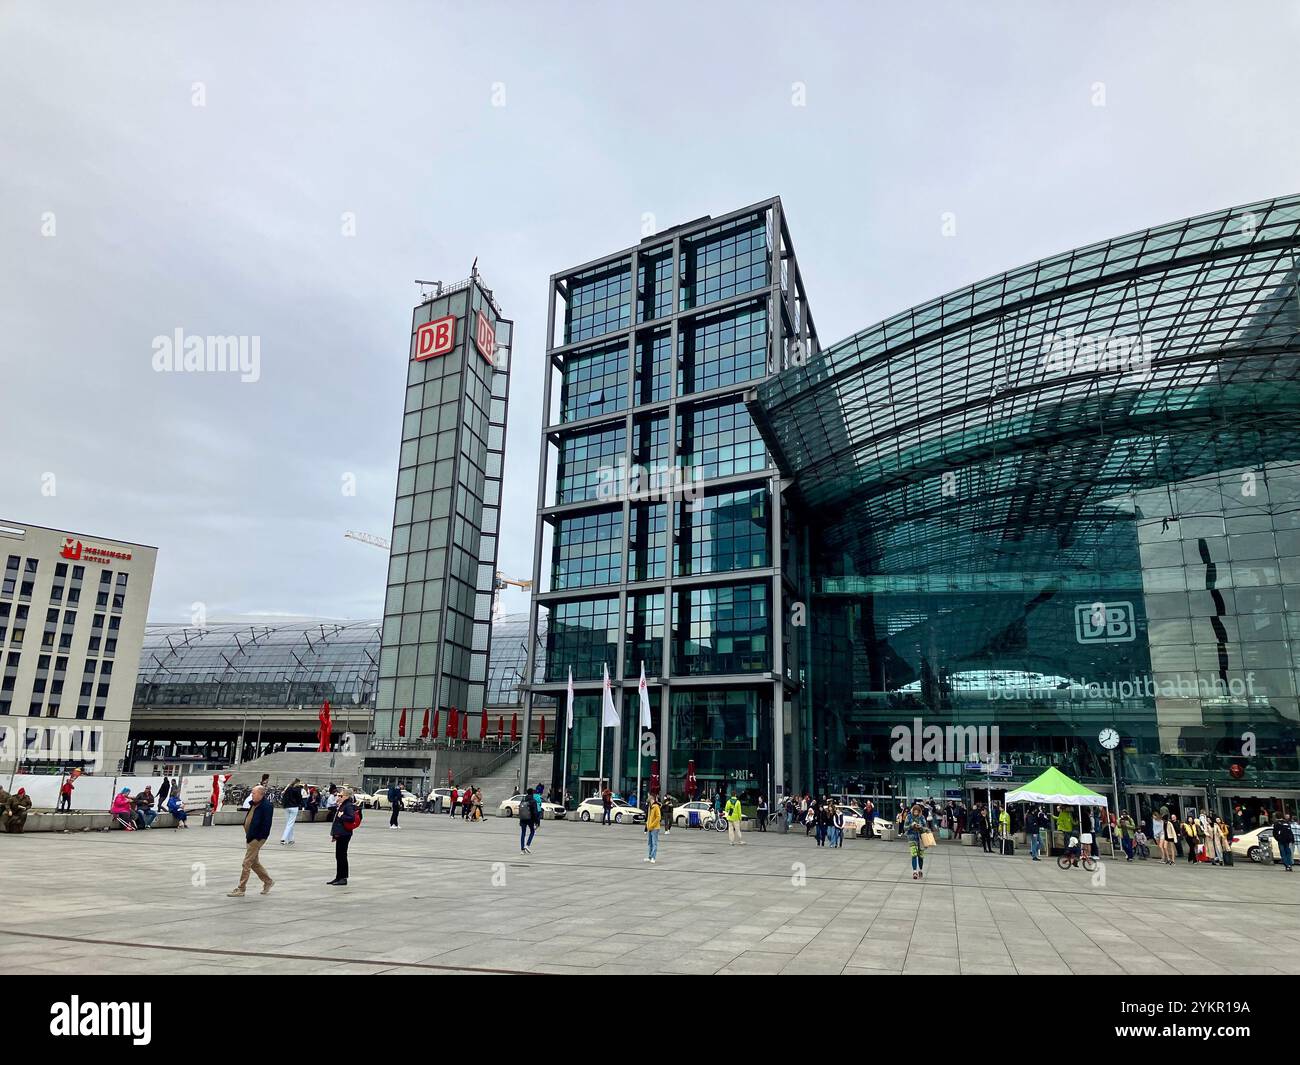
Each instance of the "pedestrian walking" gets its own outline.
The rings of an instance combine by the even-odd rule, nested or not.
[[[734,790],[725,807],[725,816],[727,820],[727,828],[729,845],[738,844],[744,847],[745,843],[741,836],[741,829],[740,825],[742,817],[741,803]]]
[[[281,845],[294,845],[294,826],[303,805],[303,796],[302,783],[299,778],[295,778],[290,786],[286,788],[281,800],[285,811],[286,824],[280,841]]]
[[[829,827],[832,835],[832,846],[839,848],[843,847],[843,840],[844,816],[842,810],[837,806],[832,806],[832,821]]]
[[[386,796],[391,809],[389,829],[400,829],[399,820],[399,815],[403,807],[402,788],[394,781],[387,790]]]
[[[924,849],[921,838],[923,833],[927,831],[927,826],[920,803],[915,803],[904,819],[903,825],[905,838],[908,839],[912,870],[912,880],[923,879]]]
[[[268,894],[275,883],[260,862],[260,853],[271,832],[273,817],[273,805],[266,788],[257,784],[250,793],[250,806],[244,822],[246,846],[238,887],[228,893],[228,897],[243,897],[251,874],[256,874],[263,884],[262,895]]]
[[[347,886],[349,873],[348,850],[352,836],[362,823],[362,813],[354,799],[350,788],[344,787],[339,794],[339,800],[331,826],[331,836],[335,841],[336,875],[334,880],[327,882],[327,886]]]
[[[518,815],[520,827],[520,852],[526,854],[531,853],[530,848],[535,834],[538,815],[538,809],[536,805],[535,795],[531,790],[522,794]]]
[[[661,809],[657,797],[652,795],[649,799],[649,807],[645,824],[645,829],[647,836],[648,855],[644,860],[652,865],[656,863],[661,821]]]
[[[170,780],[164,775],[158,792],[156,801],[158,811],[161,812],[166,809],[166,802],[171,790]]]
[[[991,837],[992,831],[989,815],[982,805],[977,808],[978,831],[984,853],[993,853]]]
[[[673,822],[674,801],[670,793],[663,796],[661,803],[661,818],[663,826],[662,830],[665,837],[670,833]]]
[[[1278,844],[1282,864],[1285,871],[1289,873],[1293,871],[1293,848],[1295,840],[1289,817],[1282,811],[1273,823],[1272,830],[1274,839]]]
[[[610,789],[607,784],[601,792],[602,810],[602,824],[606,826],[612,824],[612,815],[613,797]]]
[[[1136,833],[1136,824],[1129,812],[1125,811],[1118,817],[1118,830],[1120,835],[1122,847],[1126,856],[1126,861],[1131,863],[1134,859],[1134,844]]]
[[[454,818],[460,794],[458,790],[454,785],[451,790],[449,815]]]
[[[757,807],[757,818],[759,831],[766,832],[767,821],[768,817],[768,804],[765,795],[760,795]]]

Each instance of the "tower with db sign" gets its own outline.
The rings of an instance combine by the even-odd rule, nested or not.
[[[513,326],[475,269],[468,279],[450,285],[431,283],[413,313],[407,356],[408,367],[371,751],[366,758],[366,774],[419,784],[432,778],[431,752],[419,742],[436,717],[439,735],[446,735],[452,709],[476,739],[484,706],[491,635],[491,610],[496,566]]]

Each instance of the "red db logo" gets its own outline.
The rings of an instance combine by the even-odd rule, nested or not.
[[[420,361],[433,357],[447,354],[454,347],[456,317],[453,315],[423,324],[417,328],[414,361]]]
[[[477,347],[483,357],[489,364],[493,364],[495,344],[495,334],[492,326],[482,311],[478,311],[477,324],[475,339]]]

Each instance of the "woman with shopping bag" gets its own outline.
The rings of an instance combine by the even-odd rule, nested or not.
[[[927,845],[925,841],[927,837],[933,846],[933,836],[927,825],[920,803],[914,803],[904,822],[904,834],[908,840],[912,867],[912,879],[923,879],[924,851]]]

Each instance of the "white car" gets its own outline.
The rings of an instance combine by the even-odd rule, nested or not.
[[[430,791],[427,797],[427,803],[431,806],[439,796],[442,800],[444,811],[449,811],[451,806],[452,787],[439,787]],[[458,798],[461,793],[458,788]]]
[[[714,824],[718,816],[710,803],[703,801],[691,801],[673,808],[673,827],[684,828],[690,824],[692,812],[699,815],[697,819],[701,827],[708,828]]]
[[[646,818],[645,812],[629,805],[624,799],[612,798],[611,818],[616,824],[628,821],[641,824]],[[592,797],[579,804],[576,811],[579,820],[586,822],[603,820],[603,805],[600,797]]]
[[[1263,848],[1266,843],[1271,851],[1272,860],[1277,863],[1281,861],[1280,849],[1273,837],[1272,825],[1269,825],[1239,834],[1234,833],[1230,835],[1229,848],[1235,858],[1245,858],[1255,863],[1263,863]],[[1300,826],[1292,822],[1292,831],[1295,838],[1300,839]]]
[[[523,793],[518,793],[502,801],[499,805],[498,810],[499,815],[505,817],[518,817],[519,807],[523,797]],[[563,806],[544,800],[541,805],[543,819],[563,819],[568,812]]]
[[[369,805],[373,809],[389,809],[387,789],[381,789],[370,797]],[[403,788],[401,792],[403,809],[408,810],[414,809],[415,805],[419,802],[419,797]]]

